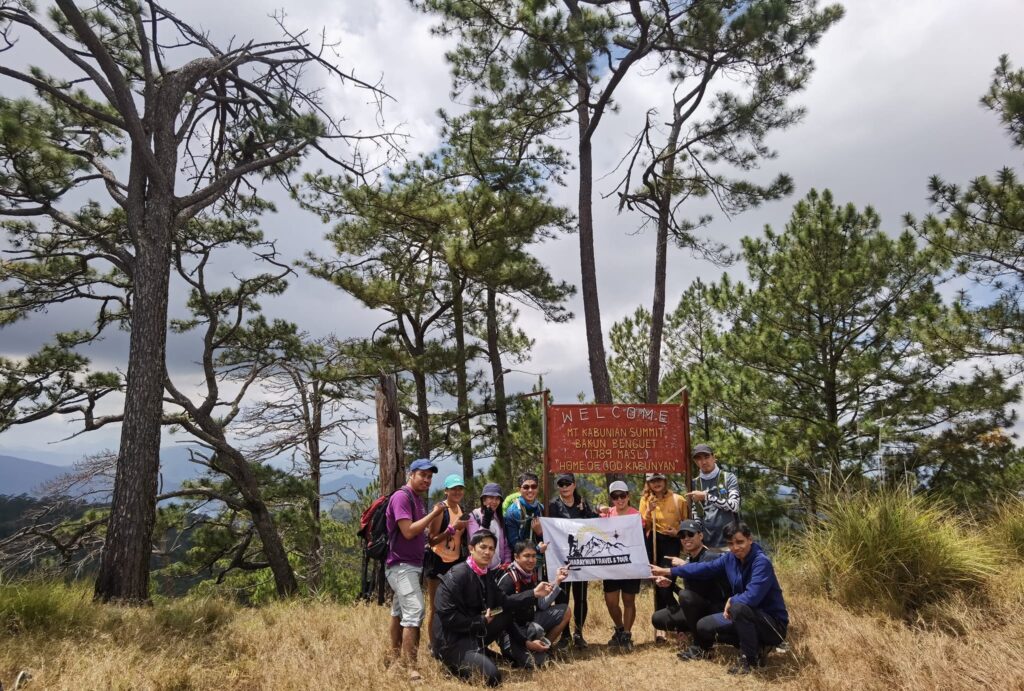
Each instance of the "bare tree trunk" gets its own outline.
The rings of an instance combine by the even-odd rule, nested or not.
[[[467,372],[467,356],[465,342],[464,307],[463,291],[464,281],[453,275],[451,280],[453,295],[453,314],[456,348],[456,376],[458,425],[460,432],[459,448],[467,494],[465,500],[467,506],[471,506],[474,498],[472,481],[474,473],[469,412]]]
[[[381,493],[385,496],[396,490],[404,483],[405,475],[404,447],[399,412],[396,382],[394,376],[381,374],[376,391],[376,412],[378,435],[379,467],[379,481]]]
[[[169,283],[172,190],[147,189],[140,153],[133,148],[129,186],[128,224],[134,238],[136,252],[133,273],[132,313],[124,412],[110,513],[101,561],[94,588],[96,600],[141,603],[149,600],[149,574],[158,483]]]
[[[514,479],[514,469],[512,465],[512,459],[508,449],[508,418],[503,369],[499,339],[499,330],[497,312],[497,298],[495,290],[487,287],[487,296],[486,321],[488,357],[491,369],[495,400],[495,422],[497,441],[497,455],[496,464],[507,473],[509,483]]]

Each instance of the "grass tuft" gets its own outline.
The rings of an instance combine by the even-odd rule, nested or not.
[[[808,565],[827,594],[841,604],[858,611],[872,611],[913,620],[934,610],[936,604],[955,595],[974,592],[996,574],[999,561],[997,549],[977,536],[977,528],[951,513],[945,505],[902,492],[874,493],[865,492],[835,499],[826,506],[824,519],[806,534],[802,546]]]
[[[57,635],[68,635],[91,627],[97,619],[98,609],[92,602],[92,592],[85,584],[72,586],[32,582],[0,587],[0,630],[13,634],[30,632]]]
[[[1014,497],[1000,504],[988,525],[989,534],[992,541],[1000,550],[1018,560],[1024,560],[1024,498]]]

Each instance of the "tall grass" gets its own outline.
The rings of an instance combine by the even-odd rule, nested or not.
[[[898,617],[912,618],[925,608],[952,596],[974,591],[997,572],[998,554],[996,548],[981,538],[978,527],[950,511],[948,505],[898,491],[885,493],[863,492],[834,499],[826,505],[824,520],[805,535],[802,546],[809,568],[830,597],[854,610],[879,612]]]
[[[67,635],[90,627],[96,622],[97,610],[92,604],[92,594],[85,585],[66,586],[49,583],[32,582],[21,584],[7,584],[0,587],[0,634],[41,633],[52,635]]]
[[[992,517],[988,527],[991,540],[1007,554],[1018,560],[1024,559],[1024,498],[1014,497],[1001,503]]]

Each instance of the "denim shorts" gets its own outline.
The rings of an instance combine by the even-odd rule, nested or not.
[[[386,568],[385,573],[387,581],[394,594],[391,613],[393,617],[401,617],[401,627],[408,628],[417,628],[421,626],[424,615],[424,597],[420,579],[423,567],[400,563]]]

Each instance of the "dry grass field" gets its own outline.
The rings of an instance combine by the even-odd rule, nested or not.
[[[0,631],[0,679],[8,689],[19,670],[28,670],[33,677],[26,689],[83,690],[121,689],[188,690],[398,689],[410,686],[401,670],[386,666],[386,609],[378,607],[294,602],[249,609],[217,601],[182,600],[141,609],[93,606],[86,590],[63,590],[57,605],[30,590],[8,585]],[[670,646],[654,646],[649,622],[652,601],[642,593],[635,636],[638,646],[630,655],[611,652],[604,645],[612,629],[597,587],[591,589],[591,607],[586,634],[593,644],[585,653],[536,673],[508,672],[504,689],[562,688],[601,691],[728,688],[733,689],[922,689],[1024,689],[1024,612],[1019,575],[1004,580],[1003,592],[994,595],[1001,604],[989,612],[965,602],[944,604],[942,611],[932,612],[930,626],[910,626],[892,619],[851,612],[802,588],[799,572],[784,578],[792,618],[790,654],[773,654],[768,667],[755,676],[736,679],[725,672],[735,653],[729,648],[714,662],[680,663]],[[439,665],[423,654],[420,665],[425,678],[420,689],[464,689],[469,687],[447,676]]]

